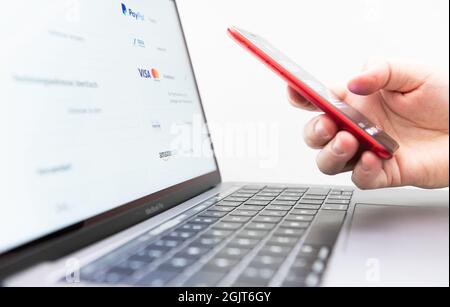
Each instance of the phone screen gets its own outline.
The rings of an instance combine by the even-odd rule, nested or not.
[[[382,145],[393,154],[399,147],[398,143],[382,130],[382,128],[375,124],[360,112],[345,102],[340,100],[323,84],[289,58],[263,38],[259,36],[241,29],[234,29],[238,32],[272,59],[300,81],[307,87],[319,95],[322,99],[326,101],[338,111],[355,124],[363,131]]]

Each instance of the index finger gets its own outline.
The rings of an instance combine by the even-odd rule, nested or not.
[[[307,100],[294,89],[292,87],[288,86],[288,98],[291,104],[295,107],[303,109],[309,111],[319,111],[319,109],[314,105]]]
[[[309,111],[318,112],[321,110],[320,109],[310,102],[299,93],[293,88],[289,86],[288,87],[288,98],[291,103],[294,107],[300,108]],[[345,100],[347,98],[347,94],[348,92],[344,86],[334,86],[330,88],[330,90],[337,98],[341,100]]]

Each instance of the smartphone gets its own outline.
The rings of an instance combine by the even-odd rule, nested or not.
[[[361,145],[361,150],[369,150],[373,152],[383,159],[391,159],[399,148],[399,144],[380,127],[372,122],[364,115],[345,102],[340,100],[325,86],[319,81],[291,60],[262,37],[241,29],[232,26],[228,31],[231,37],[254,55],[285,80],[293,88],[297,91],[305,98],[324,112],[334,120],[341,130],[347,131],[356,137],[359,141]]]

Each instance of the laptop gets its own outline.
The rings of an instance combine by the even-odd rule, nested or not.
[[[222,182],[176,5],[173,0],[73,1],[18,1],[9,2],[9,11],[22,13],[4,15],[0,21],[2,48],[0,52],[0,137],[2,141],[0,183],[0,279],[3,286],[41,286],[252,287],[381,286],[449,286],[448,191],[432,191],[393,189],[378,191],[362,191],[350,186],[324,186],[300,184]]]

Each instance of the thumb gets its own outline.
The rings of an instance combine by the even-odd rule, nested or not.
[[[353,78],[348,85],[349,90],[354,93],[360,95],[370,95],[382,89],[389,91],[404,93],[410,92],[418,88],[424,84],[429,75],[426,70],[419,65],[400,61],[372,60],[367,65],[365,71]]]

